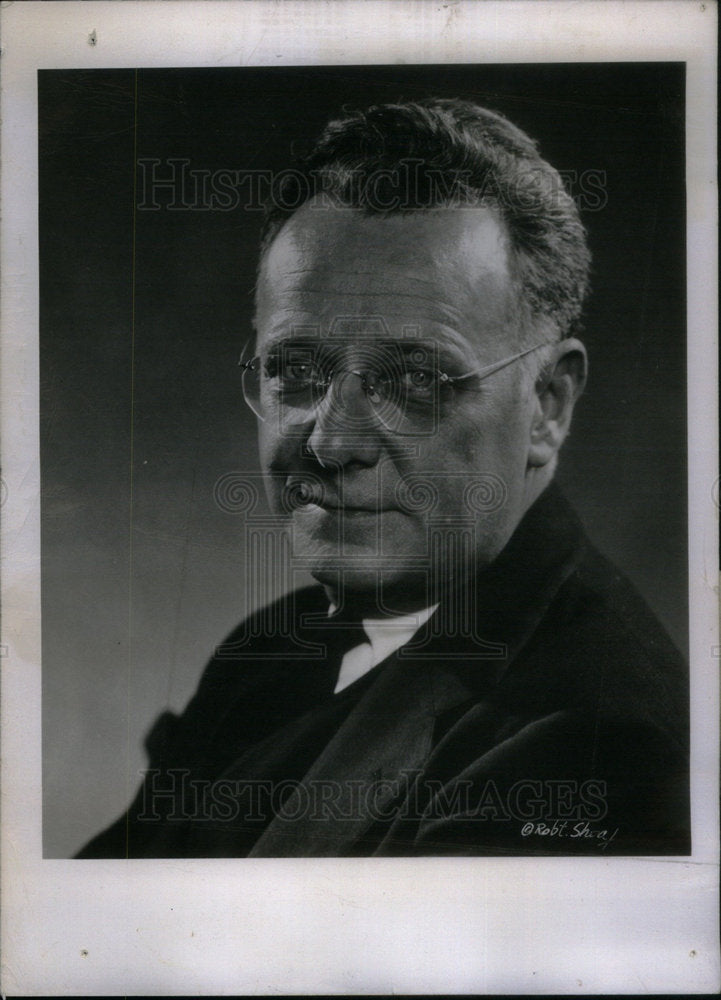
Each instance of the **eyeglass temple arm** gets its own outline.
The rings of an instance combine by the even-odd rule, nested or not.
[[[455,382],[463,380],[471,377],[477,377],[484,378],[491,375],[518,360],[524,357],[543,346],[547,346],[546,343],[540,343],[509,357],[501,360],[483,368],[466,373],[460,376],[451,377],[447,375],[444,381]],[[243,354],[237,364],[244,369],[249,369],[253,363],[259,360],[259,356],[257,355],[247,360],[243,360]],[[364,374],[360,371],[348,369],[348,373],[360,376]]]
[[[445,380],[452,383],[473,377],[484,378],[491,375],[540,348],[548,345],[545,343],[539,343],[508,358],[503,359],[481,369],[472,371],[460,376],[453,377],[447,376]]]

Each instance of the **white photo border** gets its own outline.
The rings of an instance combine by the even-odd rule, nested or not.
[[[7,5],[2,11],[2,327],[3,581],[2,702],[3,994],[437,993],[577,994],[713,992],[719,988],[718,911],[718,482],[715,114],[716,6],[684,0],[559,2],[384,0],[289,0],[285,3],[187,0],[107,2],[35,2]],[[400,63],[685,61],[687,68],[689,542],[693,854],[690,859],[604,858],[63,861],[41,859],[41,648],[38,402],[37,70],[203,66],[385,64]]]

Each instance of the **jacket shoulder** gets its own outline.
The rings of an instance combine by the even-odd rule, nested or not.
[[[527,697],[547,703],[547,708],[578,711],[596,718],[600,715],[623,724],[637,724],[645,729],[661,731],[684,747],[687,740],[688,692],[688,669],[685,660],[637,590],[613,564],[589,545],[578,565],[558,590],[524,655],[523,683]],[[519,686],[511,670],[508,677],[515,696],[519,695]]]
[[[151,760],[168,759],[179,740],[185,745],[201,744],[207,740],[209,727],[213,729],[213,721],[227,714],[229,708],[240,700],[246,701],[272,689],[273,679],[282,680],[282,675],[291,671],[295,662],[309,651],[309,644],[300,633],[298,627],[305,617],[321,614],[327,604],[321,586],[309,586],[286,594],[250,614],[219,644],[205,667],[195,692],[181,715],[166,711],[159,716],[145,738],[145,746]]]

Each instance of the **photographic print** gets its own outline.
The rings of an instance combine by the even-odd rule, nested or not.
[[[341,67],[41,72],[39,84],[42,524],[45,691],[45,845],[50,857],[82,848],[80,857],[629,854],[687,854],[690,849],[688,729],[685,352],[684,66],[665,64]],[[114,812],[121,818],[85,847],[81,843]],[[141,787],[123,814],[128,784]]]
[[[718,526],[714,7],[694,4],[257,3],[28,3],[3,9],[3,437],[2,836],[4,994],[449,993],[690,993],[717,988],[718,734]]]

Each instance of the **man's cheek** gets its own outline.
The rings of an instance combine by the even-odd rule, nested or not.
[[[260,463],[263,470],[267,472],[272,469],[284,474],[297,469],[301,467],[301,441],[289,435],[285,436],[273,432],[264,425],[262,425],[258,438]]]
[[[276,476],[266,473],[264,477],[264,483],[266,495],[270,509],[273,515],[280,516],[285,514],[282,501],[283,481]]]
[[[259,451],[263,464],[267,466],[271,463],[283,458],[289,451],[289,446],[290,442],[277,432],[267,421],[259,425],[258,437]]]
[[[283,495],[287,474],[292,468],[292,464],[289,454],[285,454],[278,439],[259,436],[259,454],[266,496],[271,510],[275,514],[283,514]]]

